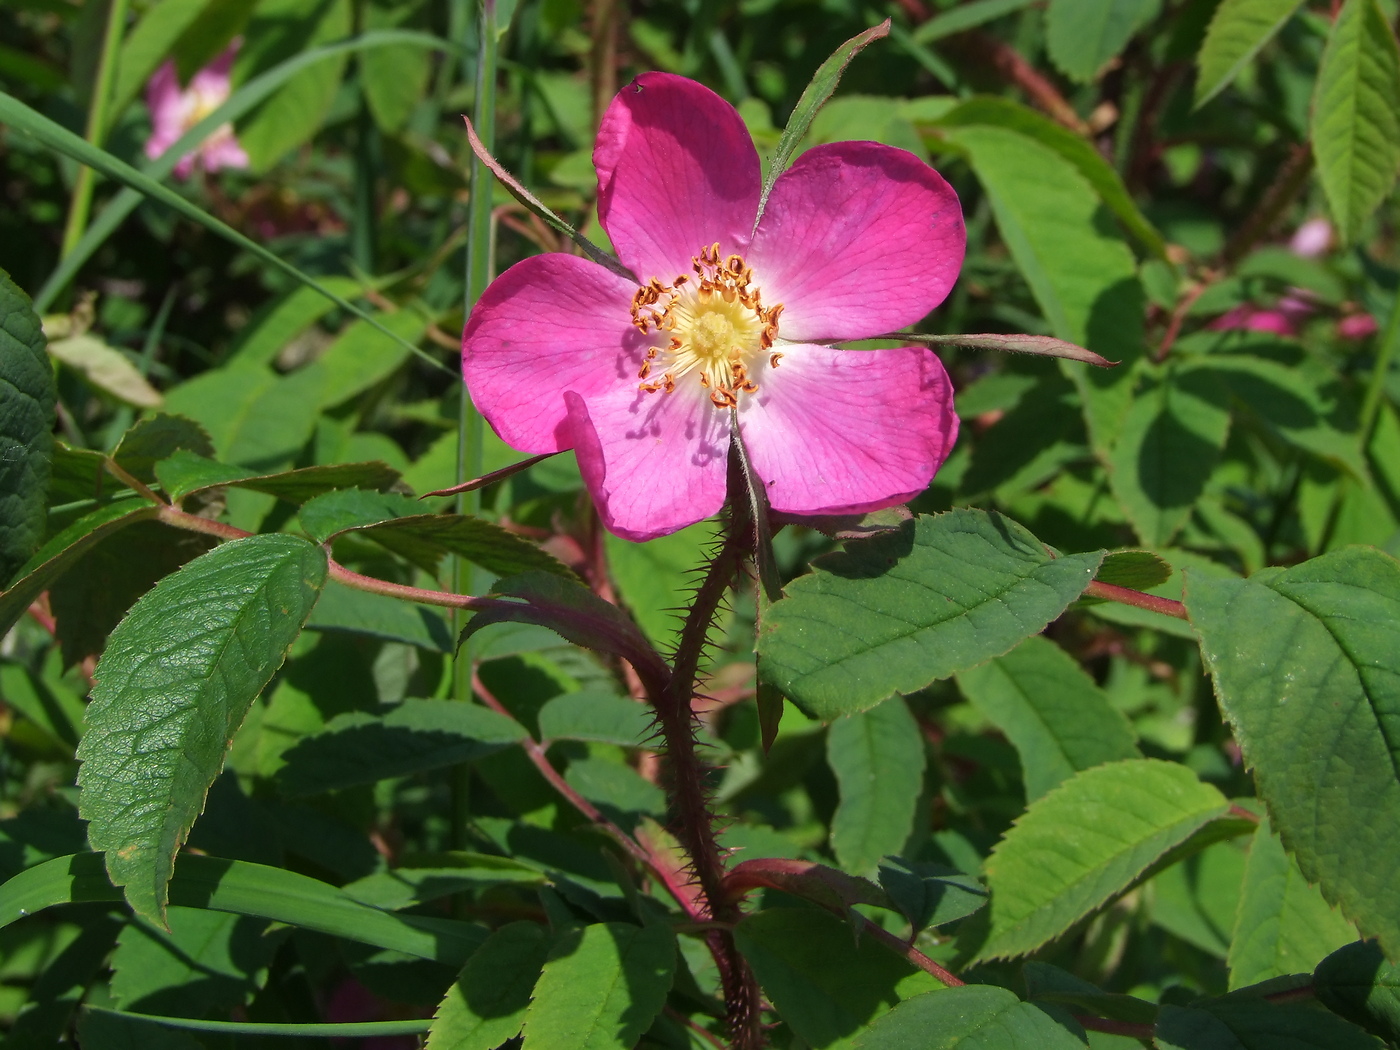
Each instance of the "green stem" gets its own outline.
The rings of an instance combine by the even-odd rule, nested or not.
[[[364,1037],[428,1033],[432,1020],[424,1019],[335,1023],[273,1023],[207,1020],[145,1014],[90,1006],[85,1009],[95,1012],[176,1029],[235,1034],[322,1038],[339,1037]]]
[[[99,63],[89,107],[85,137],[92,146],[101,147],[107,131],[107,109],[115,77],[119,51],[123,36],[130,0],[111,0]],[[61,255],[68,256],[85,231],[90,213],[96,173],[90,167],[82,166],[79,170],[73,187],[69,213],[62,244]]]
[[[1367,387],[1361,412],[1360,429],[1363,450],[1369,446],[1371,436],[1385,392],[1385,385],[1400,342],[1400,289],[1397,289],[1386,326],[1381,335],[1376,360]]]
[[[490,281],[491,268],[492,175],[478,158],[472,158],[465,277],[464,315],[468,315]],[[495,91],[498,58],[494,0],[479,0],[478,47],[473,122],[483,143],[490,149],[494,142],[495,118]],[[459,442],[456,480],[459,484],[483,474],[484,423],[463,383],[459,404]],[[469,814],[469,768],[465,764],[454,771],[452,790],[452,839],[455,849],[465,844]],[[453,665],[453,696],[460,701],[471,701],[473,694],[474,647],[470,639],[460,647]],[[451,565],[455,591],[478,594],[488,586],[481,569],[459,558]],[[480,489],[467,488],[457,494],[456,509],[459,514],[478,516],[481,509]],[[466,622],[460,614],[455,618],[458,631]]]

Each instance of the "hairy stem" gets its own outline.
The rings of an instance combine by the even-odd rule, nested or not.
[[[1092,581],[1083,593],[1087,596],[1098,598],[1136,607],[1184,620],[1189,619],[1184,603],[1116,585]]]

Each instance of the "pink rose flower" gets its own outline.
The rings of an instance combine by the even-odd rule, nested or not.
[[[195,74],[183,90],[180,86],[173,60],[167,60],[153,74],[147,86],[147,100],[154,128],[145,146],[147,157],[158,158],[192,127],[226,101],[230,93],[230,69],[240,41],[235,40],[218,58]],[[197,160],[206,172],[212,173],[224,168],[246,168],[249,163],[248,157],[235,138],[232,125],[227,123],[220,126],[193,151],[179,160],[173,172],[180,178],[188,179]]]
[[[621,259],[641,285],[582,258],[557,253],[531,257],[510,268],[488,288],[468,319],[463,336],[463,372],[475,404],[503,441],[532,455],[574,448],[583,477],[609,530],[633,540],[654,539],[717,513],[725,499],[732,412],[773,510],[790,516],[857,513],[896,505],[923,491],[952,448],[957,432],[950,380],[936,356],[922,347],[846,352],[824,344],[885,334],[920,320],[944,299],[959,273],[966,241],[960,203],[941,176],[909,152],[869,142],[826,144],[807,151],[778,179],[755,228],[762,182],[758,155],[737,111],[711,91],[680,76],[648,72],[619,93],[605,115],[594,150],[600,219]]]

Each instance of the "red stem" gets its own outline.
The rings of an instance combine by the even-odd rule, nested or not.
[[[1085,590],[1085,595],[1152,611],[1183,620],[1189,620],[1185,605],[1180,602],[1115,585],[1093,580]]]

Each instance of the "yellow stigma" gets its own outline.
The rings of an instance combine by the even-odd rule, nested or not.
[[[638,374],[644,381],[656,371],[657,377],[639,384],[640,391],[671,393],[677,381],[693,372],[717,407],[735,407],[739,393],[753,393],[758,389],[750,374],[775,343],[782,304],[764,309],[759,288],[752,286],[752,271],[738,254],[721,261],[717,243],[692,258],[696,279],[681,274],[668,286],[655,279],[637,291],[632,304],[632,322],[644,333],[654,331],[668,339],[668,345],[650,348]],[[767,367],[776,367],[779,354],[772,354]]]

